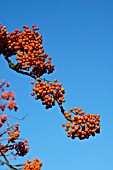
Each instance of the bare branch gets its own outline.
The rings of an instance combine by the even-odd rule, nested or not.
[[[19,170],[10,164],[10,163],[3,152],[1,150],[0,152],[2,156],[5,160],[4,164],[5,164],[10,168],[12,169],[10,170]]]

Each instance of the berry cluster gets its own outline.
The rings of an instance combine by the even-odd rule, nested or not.
[[[17,111],[18,109],[18,105],[17,107],[15,100],[14,102],[15,98],[15,93],[13,92],[8,91],[4,91],[3,85],[4,86],[5,84],[7,88],[8,87],[11,85],[7,82],[6,84],[4,81],[5,80],[0,80],[0,93],[1,91],[0,97],[0,101],[1,99],[0,104],[0,110],[4,111],[6,107],[10,110],[14,109],[14,111]],[[6,103],[2,102],[2,100],[5,100],[9,102]]]
[[[12,92],[5,91],[1,96],[1,98],[7,100],[11,99],[14,100],[15,98],[15,94],[16,93]]]
[[[21,142],[18,142],[18,143],[14,145],[14,149],[16,150],[16,155],[23,156],[27,154],[29,150],[28,146],[29,146],[28,142],[29,141],[25,140]]]
[[[26,164],[23,166],[23,170],[35,170],[33,169],[37,170],[41,170],[40,169],[42,166],[42,162],[37,158],[35,158],[32,163],[30,160],[27,160]]]
[[[13,154],[16,156],[17,155],[22,156],[26,155],[28,153],[29,149],[28,147],[29,145],[27,140],[25,140],[17,143],[13,143],[11,146],[11,144],[6,146],[4,144],[0,144],[0,152],[1,150],[4,154],[5,153],[9,151],[14,150],[17,152]]]
[[[77,108],[75,107],[74,109],[70,108],[70,112],[64,111],[64,116],[69,120],[66,124],[62,124],[63,127],[65,127],[65,131],[67,131],[67,136],[72,138],[73,139],[77,137],[80,139],[84,139],[87,138],[88,140],[89,136],[95,136],[95,133],[100,133],[100,115],[96,114],[92,115],[93,114],[85,114],[85,112],[81,110],[83,109]],[[74,117],[72,117],[72,113],[74,113]]]
[[[4,122],[8,119],[8,115],[0,115],[0,127],[3,126]]]
[[[17,53],[16,60],[18,61],[17,66],[18,64],[18,69],[30,71],[30,75],[37,77],[39,77],[46,73],[50,74],[51,73],[54,71],[54,64],[51,64],[51,57],[47,57],[49,56],[46,54],[44,54],[44,50],[42,44],[42,37],[38,32],[39,27],[38,29],[35,25],[32,25],[32,30],[27,26],[23,26],[24,30],[23,32],[17,29],[13,32],[11,32],[9,36],[8,32],[7,34],[6,27],[2,27],[2,25],[0,25],[0,53],[3,53],[4,55],[4,51],[2,51],[2,49],[5,50],[5,54],[8,56],[16,55]],[[1,40],[5,39],[4,40],[4,41]],[[46,60],[47,58],[47,62]]]
[[[40,99],[41,100],[43,105],[46,105],[46,109],[50,108],[55,105],[55,101],[57,101],[59,105],[62,105],[63,102],[65,102],[64,95],[65,91],[63,87],[62,89],[62,84],[60,83],[57,84],[57,80],[55,78],[54,82],[50,82],[46,81],[42,82],[39,78],[37,78],[37,82],[35,83],[35,87],[33,88],[33,92],[31,94],[33,97],[34,95],[36,100]],[[34,82],[31,82],[31,84],[34,84]]]
[[[13,125],[15,126],[11,128],[7,128],[6,131],[9,136],[7,140],[9,141],[7,142],[12,142],[12,143],[19,138],[19,134],[20,132],[18,126],[19,128],[19,123],[18,125],[17,123]]]
[[[3,27],[0,23],[0,54],[3,53],[1,54],[6,54],[7,52],[8,43],[7,42],[8,37],[8,33],[6,29],[6,26]]]

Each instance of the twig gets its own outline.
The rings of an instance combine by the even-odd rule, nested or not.
[[[10,168],[12,169],[10,170],[18,170],[18,169],[11,165],[5,155],[1,150],[0,152],[1,154],[5,160],[4,164],[5,164]]]

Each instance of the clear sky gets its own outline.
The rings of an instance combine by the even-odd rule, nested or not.
[[[87,113],[99,113],[101,116],[101,133],[95,137],[90,137],[90,139],[81,141],[77,139],[73,140],[66,137],[66,133],[62,127],[61,124],[66,122],[60,111],[58,106],[46,111],[39,101],[36,101],[30,94],[32,87],[30,83],[32,79],[18,74],[12,70],[10,70],[2,55],[0,57],[0,78],[3,78],[11,83],[11,89],[15,91],[16,93],[17,104],[19,105],[19,112],[14,114],[18,117],[21,117],[27,114],[28,115],[24,121],[19,121],[20,124],[21,136],[29,140],[30,147],[30,151],[21,162],[18,158],[18,163],[23,162],[28,158],[32,160],[34,157],[38,157],[43,163],[42,170],[113,170],[113,1],[111,0],[4,0],[6,1],[0,0],[0,24],[7,26],[8,32],[14,31],[17,28],[22,29],[22,25],[28,25],[30,28],[33,23],[40,28],[39,32],[43,37],[43,43],[45,52],[52,56],[52,61],[55,65],[55,69],[54,73],[48,76],[44,75],[50,80],[56,78],[62,84],[66,91],[65,97],[66,99],[64,106],[66,110],[75,106],[80,107]],[[9,121],[17,121],[12,119]]]

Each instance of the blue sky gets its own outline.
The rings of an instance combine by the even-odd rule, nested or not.
[[[22,137],[28,139],[30,144],[30,152],[22,160],[18,158],[18,163],[23,162],[28,158],[32,160],[34,157],[38,157],[43,163],[42,170],[106,170],[113,169],[113,99],[113,76],[112,78],[113,70],[113,0],[16,0],[0,1],[0,24],[7,26],[8,32],[14,31],[17,28],[22,29],[22,25],[28,25],[30,28],[33,23],[40,28],[39,32],[43,37],[43,45],[46,53],[52,56],[52,61],[55,65],[55,70],[53,74],[44,76],[51,81],[55,78],[62,84],[66,91],[65,97],[66,99],[64,106],[66,110],[75,106],[80,107],[87,113],[99,113],[101,116],[101,133],[95,137],[91,137],[90,139],[81,141],[77,139],[73,140],[66,137],[66,133],[60,125],[66,121],[60,111],[58,105],[48,111],[41,105],[40,101],[36,101],[29,95],[33,86],[29,83],[33,80],[31,78],[20,75],[9,69],[2,55],[0,61],[0,78],[3,78],[11,83],[11,89],[16,92],[16,97],[19,108],[19,112],[14,114],[18,117],[21,117],[27,114],[28,115],[24,121],[18,121],[21,125],[20,129]],[[10,122],[17,121],[11,119]]]

